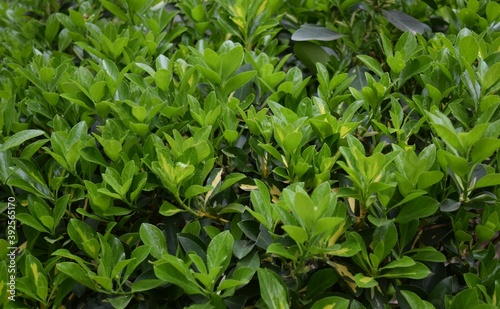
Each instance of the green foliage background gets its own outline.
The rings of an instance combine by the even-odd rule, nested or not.
[[[500,130],[500,5],[497,1],[267,0],[94,0],[88,1],[16,0],[0,2],[0,203],[2,226],[0,244],[0,307],[9,308],[500,308],[500,205],[498,201]],[[16,207],[17,257],[16,302],[8,301],[8,203],[14,196]]]

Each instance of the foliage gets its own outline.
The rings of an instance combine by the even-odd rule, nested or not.
[[[500,306],[500,200],[500,96],[500,6],[496,1],[260,0],[182,0],[171,2],[155,0],[101,0],[83,1],[29,0],[0,2],[0,174],[2,219],[7,219],[8,197],[16,197],[17,251],[16,303],[7,300],[7,229],[2,225],[0,245],[0,302],[7,308],[129,308],[403,308],[495,308]]]

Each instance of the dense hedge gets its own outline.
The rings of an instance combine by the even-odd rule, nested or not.
[[[0,302],[6,308],[337,308],[496,308],[500,306],[500,205],[498,201],[500,180],[500,3],[488,0],[417,1],[301,0],[89,0],[24,0],[0,2],[0,204],[2,225],[0,233]]]

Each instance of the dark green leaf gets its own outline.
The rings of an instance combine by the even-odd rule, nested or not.
[[[396,222],[405,223],[415,219],[426,217],[433,215],[439,208],[439,203],[435,200],[429,197],[425,196],[421,196],[400,207],[402,208],[400,212],[396,218]]]
[[[329,288],[336,283],[339,277],[335,271],[331,268],[325,268],[327,269],[322,269],[314,273],[309,280],[306,293],[306,299],[311,299],[315,297],[325,291]]]
[[[215,236],[210,243],[207,249],[207,265],[209,273],[213,269],[221,267],[221,272],[225,271],[231,259],[233,247],[234,239],[229,231],[224,231]]]
[[[167,246],[165,237],[163,233],[160,229],[153,225],[148,223],[143,223],[140,228],[140,236],[142,241],[147,245],[151,247],[151,255],[157,259],[161,258],[163,254],[167,252]]]
[[[404,32],[409,31],[415,34],[420,33],[418,34],[423,34],[426,32],[431,32],[431,28],[427,25],[423,23],[411,16],[403,12],[399,11],[390,11],[382,10],[382,13],[385,18],[397,28]]]
[[[335,32],[327,28],[313,25],[308,25],[304,25],[296,31],[294,33],[291,38],[292,40],[297,41],[309,41],[313,40],[324,41],[332,41],[340,38],[344,35]]]
[[[392,278],[400,278],[421,279],[426,278],[431,272],[425,265],[417,261],[416,264],[412,266],[407,267],[393,268],[383,272],[379,277]]]
[[[316,44],[309,42],[297,42],[294,47],[294,51],[296,55],[301,61],[311,72],[316,73],[316,63],[320,63],[324,65],[328,63],[330,59],[330,55],[326,52],[324,48],[321,47]]]
[[[258,272],[258,278],[260,286],[260,290],[261,296],[268,308],[274,308],[285,309],[289,308],[287,288],[281,278],[275,273],[270,270],[266,269],[259,268],[257,272]]]

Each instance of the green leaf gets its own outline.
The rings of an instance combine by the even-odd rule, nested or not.
[[[287,232],[288,235],[295,241],[299,244],[303,244],[308,238],[307,232],[304,228],[297,226],[289,225],[285,225],[281,227],[283,228],[282,229]]]
[[[243,72],[236,75],[230,78],[224,83],[223,88],[225,92],[225,93],[229,94],[237,90],[242,87],[247,83],[256,75],[256,71],[246,71],[248,72]]]
[[[316,73],[316,63],[320,63],[325,65],[330,61],[330,56],[325,49],[312,42],[297,42],[294,46],[294,53],[300,60],[311,72]]]
[[[458,43],[460,56],[464,58],[466,62],[470,64],[473,63],[476,59],[478,55],[479,50],[479,46],[475,38],[470,35],[462,38]]]
[[[125,12],[122,11],[118,6],[113,3],[109,1],[103,0],[99,0],[104,7],[114,15],[119,18],[123,20],[123,21],[127,21],[128,19]]]
[[[423,172],[419,177],[417,183],[417,187],[420,191],[421,190],[425,189],[439,182],[444,176],[444,174],[440,171],[429,171],[427,172]]]
[[[105,81],[101,81],[93,84],[89,90],[89,91],[91,98],[94,102],[95,103],[99,103],[103,97],[105,93],[106,82]]]
[[[220,85],[221,81],[221,76],[216,72],[208,68],[202,66],[198,66],[198,68],[200,72],[213,86]]]
[[[44,232],[46,233],[50,231],[32,216],[30,214],[26,213],[20,213],[16,215],[16,219],[18,220],[22,223],[35,229],[40,232]]]
[[[324,217],[317,220],[314,226],[314,235],[322,236],[325,232],[327,236],[328,235],[333,233],[335,228],[346,219],[338,217]]]
[[[61,272],[78,282],[84,285],[93,290],[99,291],[100,290],[96,285],[87,275],[84,271],[78,264],[71,262],[61,262],[57,264],[56,265],[57,269]]]
[[[266,253],[271,254],[275,254],[277,255],[293,261],[297,261],[297,257],[291,253],[280,243],[271,243],[273,244],[269,245],[266,251]]]
[[[449,307],[449,309],[453,309],[472,308],[480,303],[479,301],[479,297],[478,293],[476,289],[465,289],[454,296],[452,301]]]
[[[71,219],[67,227],[68,234],[72,240],[76,243],[78,247],[86,252],[90,256],[95,259],[97,259],[99,254],[100,248],[99,243],[97,239],[97,234],[84,222],[80,221],[76,219]]]
[[[333,31],[327,28],[313,25],[306,24],[294,32],[291,38],[294,41],[309,41],[313,40],[322,41],[332,41],[340,38],[344,35]]]
[[[475,188],[480,188],[492,186],[500,185],[500,174],[498,173],[491,173],[493,174],[488,174],[483,177],[477,181],[474,187]]]
[[[315,302],[311,308],[312,309],[345,309],[349,308],[349,303],[351,302],[347,299],[341,297],[335,296],[331,296],[322,299]]]
[[[306,299],[312,299],[319,295],[326,290],[336,283],[339,278],[338,274],[337,274],[333,268],[329,268],[319,270],[313,274],[309,280],[307,287],[306,295]]]
[[[164,201],[161,207],[160,208],[159,213],[164,216],[172,216],[176,214],[181,212],[185,212],[185,210],[175,207],[174,205],[167,201]]]
[[[373,236],[372,245],[374,249],[374,253],[378,260],[379,261],[383,261],[389,254],[394,248],[397,242],[398,236],[396,228],[393,222],[388,222],[388,223],[380,226],[375,229]],[[378,268],[378,265],[374,265],[375,268]]]
[[[418,295],[414,293],[409,291],[401,290],[400,292],[406,300],[410,306],[410,308],[412,308],[433,309],[435,307],[431,304],[421,299]]]
[[[382,10],[382,13],[385,18],[398,29],[405,32],[409,31],[414,34],[423,34],[426,32],[431,32],[431,28],[427,25],[423,23],[411,16],[403,12],[399,11],[390,11]]]
[[[391,278],[400,278],[419,279],[423,279],[427,277],[431,272],[425,265],[419,262],[416,262],[415,265],[407,267],[393,268],[388,270],[384,270],[380,276],[380,277]]]
[[[258,278],[260,286],[260,293],[263,300],[268,307],[268,308],[285,309],[289,308],[287,289],[283,281],[277,274],[272,271],[267,269],[260,268],[257,270],[258,274]]]
[[[111,298],[108,298],[107,301],[116,309],[123,309],[127,308],[127,307],[130,302],[132,298],[132,295],[122,295],[124,296],[119,296]]]
[[[500,63],[497,62],[491,66],[485,74],[483,80],[483,89],[487,89],[491,87],[499,81],[500,77]]]
[[[217,291],[221,291],[232,288],[237,287],[244,285],[248,283],[248,281],[244,281],[231,279],[227,279],[223,281],[222,281],[217,288]]]
[[[212,269],[221,268],[219,272],[224,272],[228,266],[231,260],[233,247],[234,239],[230,232],[231,231],[224,231],[215,236],[212,240],[208,246],[207,251],[207,265],[209,273]]]
[[[230,76],[240,67],[243,60],[243,54],[244,56],[243,47],[241,46],[236,46],[227,53],[224,58],[224,61],[221,62],[221,72],[223,77],[227,77]]]
[[[164,280],[156,279],[144,279],[135,280],[131,287],[131,291],[135,293],[145,291],[149,291],[161,286],[165,286],[165,282]]]
[[[197,196],[201,194],[209,191],[213,189],[211,186],[204,186],[196,185],[192,185],[185,191],[184,196],[187,199],[189,199],[193,197]]]
[[[209,48],[206,48],[203,52],[203,56],[207,65],[209,66],[209,68],[215,72],[219,72],[220,70],[220,65],[221,61],[220,60],[220,56],[213,50]],[[232,61],[232,59],[228,59],[228,61]],[[240,62],[241,64],[241,59]]]
[[[387,62],[389,66],[394,73],[399,74],[406,66],[406,62],[402,59],[398,57],[388,56],[387,58]]]
[[[500,148],[500,140],[492,138],[482,138],[473,145],[471,152],[471,156],[473,164],[481,163],[492,155],[496,151]]]
[[[416,253],[411,256],[413,260],[426,262],[430,262],[443,263],[447,260],[444,254],[432,247],[424,247],[426,248],[422,248],[414,249],[409,252],[414,253]]]
[[[299,145],[300,145],[302,137],[302,134],[299,132],[289,132],[285,137],[283,141],[284,150],[288,153],[295,153],[296,151],[300,151]]]
[[[438,210],[439,206],[439,202],[429,197],[425,196],[421,196],[400,207],[402,208],[397,217],[395,221],[401,223],[407,223],[412,220],[430,216],[434,214]]]
[[[156,276],[160,279],[174,284],[182,288],[186,294],[190,295],[197,294],[203,294],[203,293],[192,272],[185,263],[181,260],[173,256],[169,255],[163,255],[163,257],[155,263],[154,268],[154,272]]]
[[[461,177],[463,177],[468,174],[469,170],[469,165],[468,161],[464,158],[454,155],[448,152],[443,150],[439,150],[438,153],[438,158],[442,157],[447,163],[452,172]]]
[[[18,146],[28,140],[36,137],[45,134],[45,132],[41,130],[29,129],[30,130],[25,130],[18,132],[10,137],[5,143],[0,146],[0,152]]]
[[[495,234],[495,231],[483,225],[477,225],[475,229],[477,235],[480,241],[485,242],[493,239]]]
[[[160,229],[153,225],[148,223],[143,223],[140,228],[140,235],[141,239],[145,245],[151,246],[151,255],[157,259],[160,259],[164,253],[167,253],[167,246],[165,237],[163,233]]]
[[[108,165],[101,152],[95,147],[87,147],[80,150],[81,157],[86,160],[90,162],[98,164],[105,167]]]
[[[219,192],[221,192],[225,190],[241,180],[246,178],[247,177],[245,174],[239,173],[233,173],[224,178],[224,179],[219,190]]]
[[[301,223],[302,227],[307,230],[311,230],[313,228],[317,211],[318,211],[318,205],[315,205],[307,193],[303,189],[299,187],[294,195],[290,194],[288,190],[284,190],[283,194],[284,194],[288,204],[290,205],[295,217]]]
[[[384,74],[384,72],[379,62],[373,58],[367,55],[357,55],[357,58],[361,60],[366,66],[380,77]]]
[[[142,245],[144,246],[139,246],[133,250],[130,256],[131,261],[127,266],[125,274],[125,277],[128,278],[133,272],[147,257],[150,253],[151,247],[146,245]]]
[[[372,277],[364,276],[363,274],[359,273],[354,276],[354,278],[356,283],[359,287],[364,288],[372,288],[378,285],[378,282]]]
[[[172,77],[172,72],[163,68],[158,70],[154,73],[154,79],[157,86],[159,88],[164,91],[167,91],[169,87]]]
[[[148,114],[147,110],[142,106],[133,106],[132,109],[132,113],[135,118],[140,122],[143,122],[146,118]]]
[[[393,261],[388,264],[382,268],[380,269],[388,269],[402,267],[407,267],[412,266],[416,264],[414,260],[411,258],[407,256],[404,256],[399,259]]]

